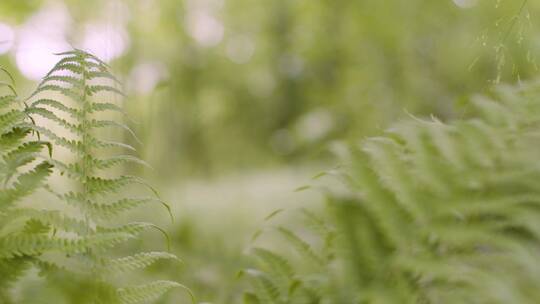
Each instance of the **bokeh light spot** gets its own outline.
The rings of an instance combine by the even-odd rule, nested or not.
[[[224,32],[224,28],[222,24],[213,16],[207,12],[201,10],[197,10],[188,14],[187,21],[187,29],[189,34],[196,42],[202,46],[207,47],[211,47],[216,45],[220,43],[223,37]]]
[[[458,6],[462,8],[470,8],[475,6],[478,2],[477,0],[453,0],[454,3]]]
[[[230,39],[226,47],[226,53],[228,58],[232,61],[238,64],[243,64],[249,62],[254,53],[255,49],[255,45],[253,41],[249,37],[243,36],[238,36]]]
[[[84,39],[82,43],[82,48],[87,51],[95,55],[101,59],[107,62],[119,57],[127,50],[130,42],[128,34],[124,27],[120,25],[111,26],[105,23],[100,23],[96,24],[88,24],[85,29]]]
[[[15,35],[13,28],[8,25],[4,23],[0,23],[0,54],[3,54],[8,52],[12,47],[14,43]]]
[[[19,30],[15,57],[17,66],[25,77],[33,80],[37,80],[43,77],[54,65],[57,61],[59,57],[53,54],[71,49],[71,46],[65,40],[66,31],[72,21],[66,8],[58,2],[44,7],[25,22]]]
[[[129,84],[130,89],[140,94],[147,94],[152,92],[156,86],[162,79],[166,77],[167,73],[166,67],[162,63],[158,62],[143,62],[134,67],[130,74],[129,80],[128,84]]]

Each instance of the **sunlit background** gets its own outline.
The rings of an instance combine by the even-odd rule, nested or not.
[[[19,92],[28,94],[59,58],[53,54],[77,47],[91,52],[110,64],[114,73],[122,80],[127,94],[124,105],[131,118],[127,121],[140,137],[139,154],[155,169],[125,168],[129,171],[138,171],[157,184],[164,198],[172,204],[176,219],[174,224],[167,223],[165,214],[151,214],[154,220],[163,224],[171,232],[175,251],[185,262],[176,268],[152,268],[149,276],[162,272],[194,289],[203,302],[235,303],[236,273],[241,267],[251,234],[263,225],[263,216],[279,208],[293,210],[303,206],[317,206],[321,200],[317,191],[293,192],[296,188],[311,183],[310,176],[338,165],[333,155],[342,142],[355,142],[366,136],[378,134],[392,122],[406,116],[435,116],[443,120],[461,116],[464,97],[482,92],[494,83],[527,80],[538,74],[537,58],[540,50],[539,1],[532,1],[520,12],[521,1],[507,0],[332,0],[98,0],[92,1],[70,0],[1,0],[0,5],[0,65],[14,72]],[[182,294],[171,293],[162,303],[175,303]]]

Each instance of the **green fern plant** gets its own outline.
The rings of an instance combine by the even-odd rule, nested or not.
[[[306,209],[300,211],[301,218],[300,222],[306,227],[301,232],[282,226],[277,226],[273,230],[287,246],[291,248],[294,255],[289,255],[259,246],[253,246],[250,251],[256,262],[258,268],[249,268],[240,272],[240,276],[249,276],[254,291],[246,292],[244,296],[244,302],[248,304],[261,303],[278,303],[282,304],[289,303],[319,303],[335,290],[339,286],[335,284],[339,279],[333,276],[339,260],[335,259],[337,253],[335,248],[337,233],[335,228],[326,218]],[[253,241],[257,241],[261,233],[257,232]],[[268,219],[274,217],[277,213],[270,214]],[[309,237],[310,241],[304,240]]]
[[[7,92],[0,96],[0,219],[0,303],[11,303],[10,289],[36,258],[36,253],[25,249],[27,240],[44,240],[44,228],[37,220],[26,220],[23,214],[31,211],[27,209],[22,209],[20,203],[25,198],[41,187],[51,172],[52,165],[47,161],[37,160],[41,151],[46,147],[51,154],[51,147],[49,143],[38,139],[33,139],[31,129],[26,125],[31,122],[23,103],[19,100],[15,90],[13,78],[5,69],[0,70],[9,80],[0,82],[0,89]]]
[[[341,172],[347,182],[347,191],[332,191],[327,195],[332,216],[329,222],[337,228],[336,267],[327,268],[327,281],[318,289],[330,291],[306,303],[539,303],[540,265],[537,261],[540,254],[540,169],[538,157],[540,150],[540,84],[530,83],[517,86],[497,86],[489,97],[474,97],[471,103],[471,117],[446,123],[434,119],[426,120],[412,118],[396,124],[383,136],[364,140],[359,146],[352,146],[345,162],[348,166]],[[255,285],[256,292],[248,297],[253,303],[294,303],[277,286],[286,281],[277,277],[277,267],[260,269],[256,274],[271,282]],[[312,259],[312,245],[296,237],[289,237],[289,245],[302,248],[302,260]],[[297,265],[291,258],[279,253],[280,264]],[[301,274],[303,269],[291,266],[289,273]]]
[[[13,190],[6,190],[2,197],[2,208],[10,202],[6,196],[15,199],[35,189],[50,174],[51,166],[74,185],[70,190],[58,189],[50,183],[44,187],[64,204],[63,210],[46,210],[18,209],[6,214],[0,224],[10,223],[15,217],[25,218],[29,230],[38,232],[28,235],[12,235],[0,239],[0,259],[10,259],[1,266],[11,273],[10,267],[15,265],[14,261],[23,261],[29,256],[33,257],[33,263],[50,282],[58,282],[65,287],[68,300],[74,303],[137,303],[152,300],[172,288],[184,286],[176,282],[162,280],[134,286],[117,287],[111,276],[128,271],[144,268],[161,259],[177,259],[174,255],[164,252],[147,252],[116,258],[110,257],[109,250],[136,237],[144,230],[155,228],[162,232],[160,228],[150,223],[138,222],[116,225],[121,214],[143,204],[156,203],[163,205],[170,211],[168,205],[159,199],[155,190],[139,177],[126,175],[115,175],[111,169],[115,166],[126,163],[146,164],[135,156],[120,154],[108,157],[107,148],[136,150],[125,143],[102,140],[96,134],[96,128],[120,127],[131,132],[128,127],[113,120],[102,120],[96,117],[110,111],[121,112],[121,108],[113,102],[106,101],[104,92],[121,93],[115,86],[109,85],[106,81],[118,82],[108,70],[108,66],[98,58],[81,50],[75,50],[59,54],[62,58],[44,78],[35,91],[26,101],[28,107],[20,112],[7,112],[18,117],[18,127],[9,129],[8,115],[2,121],[2,140],[7,141],[13,138],[21,141],[31,130],[47,138],[53,146],[70,152],[71,157],[60,158],[48,158],[27,174],[19,177],[19,184],[14,183]],[[154,195],[147,197],[124,197],[119,192],[134,184],[148,187]],[[21,146],[29,153],[20,157],[20,163],[31,161],[45,142],[37,141]],[[6,165],[6,172],[2,176],[6,181],[13,176],[8,169],[18,164],[11,158],[18,156],[4,147],[2,151]],[[46,118],[53,126],[44,126],[22,119],[27,116]],[[2,100],[11,101],[9,96]],[[96,98],[103,98],[97,103]]]

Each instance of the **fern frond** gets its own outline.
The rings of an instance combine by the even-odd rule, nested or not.
[[[64,119],[60,118],[57,116],[52,112],[44,108],[36,107],[35,106],[30,108],[25,111],[30,115],[38,115],[48,119],[57,123],[61,126],[74,133],[79,134],[82,132],[79,126],[70,123]]]
[[[102,196],[106,195],[120,191],[124,187],[129,185],[136,184],[146,186],[148,185],[143,179],[135,176],[124,175],[116,178],[87,177],[83,185],[86,187],[86,194],[90,197],[98,196]]]
[[[117,216],[126,211],[130,210],[139,206],[151,203],[158,203],[164,207],[170,212],[170,207],[166,203],[159,199],[150,197],[148,198],[124,198],[108,204],[104,203],[92,203],[91,201],[87,201],[88,212],[100,219],[109,219]]]
[[[26,118],[24,113],[18,110],[12,110],[8,112],[0,115],[0,133],[3,133],[11,131],[14,128],[20,125],[25,118]]]
[[[306,242],[289,229],[282,227],[278,227],[278,230],[287,240],[299,253],[302,256],[309,260],[316,267],[320,266],[324,264],[324,259],[316,254],[309,243]]]
[[[145,162],[132,155],[103,155],[120,148],[135,151],[133,147],[125,143],[101,139],[95,132],[97,128],[119,128],[137,138],[128,126],[114,120],[103,120],[93,116],[106,110],[124,113],[120,107],[106,100],[95,102],[92,97],[106,93],[123,94],[116,86],[119,82],[108,70],[108,66],[98,58],[81,50],[75,50],[59,54],[64,57],[52,68],[28,99],[23,110],[14,109],[0,115],[0,144],[10,147],[11,152],[1,156],[0,163],[8,163],[11,167],[0,174],[1,178],[13,176],[13,181],[7,184],[11,187],[0,193],[0,224],[4,222],[5,233],[0,236],[0,259],[13,259],[23,256],[35,257],[51,252],[64,254],[73,266],[69,271],[62,266],[40,259],[35,259],[35,265],[53,277],[63,274],[90,286],[93,290],[87,290],[93,303],[118,303],[121,297],[125,303],[154,299],[170,288],[181,286],[177,282],[159,281],[139,286],[117,289],[111,277],[116,272],[143,268],[161,259],[176,259],[172,254],[156,252],[142,253],[115,259],[108,258],[108,251],[118,245],[138,236],[143,230],[156,229],[163,234],[169,247],[169,238],[165,231],[152,223],[136,222],[120,225],[112,225],[109,220],[128,210],[147,203],[158,202],[171,214],[169,206],[158,198],[157,192],[140,177],[125,175],[115,175],[107,169],[130,162],[148,166]],[[14,208],[14,202],[42,186],[57,199],[75,208],[76,216],[69,216],[59,211]],[[59,191],[43,182],[51,174],[52,166],[75,185],[72,189]],[[119,195],[129,185],[142,185],[152,191],[156,198],[139,198]],[[74,160],[69,162],[51,156],[51,145],[66,148],[73,156]],[[40,116],[63,128],[69,135],[62,134],[42,125],[35,123],[34,116]],[[51,144],[44,140],[34,141],[21,145],[20,141],[32,132],[49,140]],[[32,170],[19,174],[17,169],[37,159],[44,160]],[[45,147],[49,148],[49,157],[38,155]],[[9,98],[5,98],[6,107],[13,101]],[[102,80],[110,80],[114,85],[104,84]],[[61,100],[55,98],[59,95],[63,95]],[[18,226],[22,227],[22,231],[16,231]]]
[[[16,103],[17,99],[16,100],[17,96],[15,95],[7,95],[5,96],[0,96],[0,109],[4,109]]]
[[[511,302],[536,303],[540,298],[536,286],[540,281],[540,268],[536,262],[540,239],[540,168],[537,164],[540,121],[540,104],[538,100],[538,84],[524,84],[516,87],[498,86],[490,98],[477,97],[471,102],[476,111],[474,117],[444,123],[436,119],[426,120],[415,118],[399,122],[381,136],[365,140],[358,146],[352,146],[345,170],[347,191],[327,192],[328,204],[333,215],[330,227],[316,217],[306,216],[307,222],[322,239],[329,237],[338,248],[332,252],[335,259],[325,259],[312,244],[290,230],[278,229],[287,239],[286,244],[295,249],[303,262],[322,266],[325,273],[305,275],[299,264],[290,262],[286,255],[258,251],[254,254],[264,262],[257,274],[267,279],[264,283],[258,282],[250,299],[256,302],[277,303],[281,298],[292,304],[299,300],[287,296],[280,286],[291,273],[300,284],[296,293],[309,303],[457,303],[501,304]],[[331,294],[323,294],[321,290],[332,290]]]
[[[118,94],[122,96],[126,96],[125,95],[123,92],[116,88],[111,86],[105,85],[91,85],[93,86],[89,86],[86,88],[89,95],[93,95],[100,92],[110,92]]]
[[[477,117],[445,124],[438,121],[417,120],[398,123],[383,137],[364,141],[360,149],[354,149],[351,190],[356,195],[349,197],[333,196],[332,201],[338,212],[337,218],[344,233],[350,255],[349,259],[359,277],[358,284],[383,284],[379,277],[386,272],[394,273],[393,280],[401,286],[410,286],[390,297],[396,303],[416,298],[427,303],[452,302],[449,290],[470,293],[468,298],[477,298],[479,303],[505,303],[506,301],[491,293],[492,284],[504,284],[490,265],[503,264],[512,267],[523,267],[521,255],[532,250],[539,239],[537,220],[538,216],[538,167],[534,165],[535,148],[524,131],[538,128],[539,103],[525,101],[523,97],[530,89],[525,86],[520,90],[504,88],[499,101],[486,98],[474,98],[473,103],[477,110]],[[540,280],[538,276],[524,269],[511,279],[516,282],[523,282]],[[533,303],[537,295],[523,297],[522,291],[514,290],[524,302]],[[407,278],[410,271],[421,279]]]
[[[150,164],[139,158],[131,155],[118,155],[103,159],[99,159],[95,158],[91,160],[92,164],[98,169],[108,169],[121,164],[129,163],[136,164],[149,168],[151,168]]]
[[[91,105],[88,109],[89,113],[105,111],[112,111],[119,112],[125,114],[125,112],[118,106],[112,103],[103,102],[99,103],[96,102]]]
[[[18,147],[19,144],[30,134],[31,130],[24,128],[13,128],[13,129],[7,132],[0,135],[0,146],[2,149],[2,151],[9,151]]]
[[[252,248],[252,253],[259,260],[260,268],[243,270],[241,274],[247,274],[252,278],[251,283],[254,293],[246,293],[245,297],[251,301],[261,303],[316,303],[328,300],[328,292],[332,293],[332,287],[328,287],[329,283],[325,276],[333,269],[335,232],[323,219],[312,212],[305,210],[301,210],[303,216],[310,225],[310,231],[315,233],[317,239],[322,241],[323,245],[320,249],[314,246],[289,229],[282,227],[277,228],[278,232],[284,237],[287,246],[295,250],[297,259],[281,253],[258,247]]]
[[[59,85],[47,84],[48,85],[43,85],[37,88],[29,98],[36,96],[41,93],[46,92],[56,92],[61,94],[69,98],[74,101],[81,103],[83,102],[84,94],[77,91],[71,88],[69,88],[63,87]]]
[[[136,235],[145,230],[152,228],[157,229],[157,230],[166,234],[163,230],[154,224],[145,222],[133,222],[117,227],[111,228],[98,226],[97,228],[97,232],[112,233],[123,233],[132,235]]]
[[[80,59],[90,60],[98,64],[104,68],[108,68],[109,66],[108,64],[96,56],[92,54],[79,49],[74,49],[74,50],[58,53],[54,55],[65,56],[74,55],[80,62]]]
[[[268,268],[276,272],[282,279],[287,280],[294,278],[294,272],[288,261],[284,258],[270,251],[263,248],[253,248],[254,254],[262,260],[266,264]]]
[[[77,109],[69,107],[65,105],[60,102],[53,99],[47,99],[44,98],[33,101],[31,107],[36,107],[42,105],[49,106],[57,110],[59,110],[69,114],[73,117],[76,118],[80,116],[80,112]]]
[[[49,129],[31,124],[27,123],[23,123],[19,126],[31,129],[44,135],[47,137],[57,145],[69,149],[71,152],[80,154],[84,152],[84,147],[99,148],[121,148],[133,151],[137,151],[133,146],[123,143],[114,141],[104,140],[99,140],[95,138],[91,137],[87,138],[86,144],[79,140],[75,140],[67,139],[63,137],[57,135]]]
[[[132,256],[125,257],[111,260],[105,263],[103,271],[111,273],[121,273],[129,271],[133,271],[139,269],[145,268],[151,265],[160,260],[168,259],[171,260],[179,260],[176,256],[172,254],[164,252],[146,252],[142,253],[139,253]]]
[[[31,218],[21,226],[11,227],[11,222],[18,219],[12,214],[21,199],[26,197],[40,188],[51,173],[51,164],[45,161],[35,165],[31,165],[46,146],[51,154],[53,149],[48,142],[31,140],[31,130],[23,126],[31,120],[22,108],[23,104],[19,101],[13,85],[13,78],[3,69],[10,79],[12,84],[3,84],[9,88],[13,95],[0,96],[0,109],[4,110],[0,116],[0,259],[0,300],[9,301],[8,289],[29,269],[39,251],[28,250],[28,244],[33,245],[25,239],[22,235],[42,235],[46,226]],[[42,239],[36,243],[41,244]]]
[[[12,176],[16,174],[19,168],[30,163],[36,159],[36,155],[45,147],[47,147],[50,155],[52,154],[52,148],[49,142],[42,141],[30,141],[32,142],[27,142],[20,145],[15,149],[10,151],[2,157],[4,164],[4,170],[5,178],[4,183],[8,183]]]
[[[2,81],[0,81],[0,87],[7,87],[14,95],[18,95],[17,94],[13,85],[11,85],[13,84],[8,82]]]
[[[44,77],[38,87],[40,87],[49,82],[58,82],[71,85],[75,88],[77,88],[82,89],[84,84],[84,83],[80,78],[71,76],[59,75],[50,75],[52,76],[48,76]]]
[[[11,259],[0,259],[0,295],[2,295],[2,300],[8,300],[7,293],[19,279],[32,265],[33,259],[29,257],[18,257]]]
[[[12,206],[15,202],[24,197],[30,194],[42,185],[45,180],[52,172],[52,165],[47,162],[42,162],[29,172],[19,175],[11,188],[5,190],[0,193],[0,210],[5,210]]]
[[[88,128],[97,128],[114,127],[122,129],[127,132],[139,143],[141,143],[141,142],[133,131],[127,125],[113,121],[109,120],[91,120],[88,124]]]
[[[13,209],[1,216],[2,222],[6,225],[13,221],[17,221],[21,219],[26,219],[39,222],[49,227],[53,227],[57,230],[68,232],[74,232],[80,234],[85,234],[94,229],[88,225],[88,223],[82,220],[63,215],[60,211],[52,210],[40,210],[24,208],[22,209]]]
[[[117,155],[107,158],[101,159],[90,156],[86,157],[86,161],[85,162],[87,166],[93,168],[93,170],[105,170],[119,165],[131,163],[151,168],[149,164],[142,160],[134,156],[130,155]],[[71,177],[80,181],[83,181],[84,175],[84,167],[79,163],[65,163],[61,161],[52,159],[53,160],[47,160],[52,164],[64,174],[67,174]],[[140,182],[143,183],[142,179]]]
[[[255,298],[256,298],[258,302],[268,304],[276,304],[287,303],[281,299],[280,292],[278,287],[272,279],[270,279],[266,273],[253,269],[247,269],[242,272],[250,276],[253,280],[253,285],[256,294]]]
[[[113,75],[107,72],[99,71],[90,71],[86,74],[89,79],[102,78],[109,79],[113,81],[117,84],[121,84],[120,80],[119,80]]]
[[[32,234],[12,235],[0,238],[0,243],[2,250],[0,253],[0,258],[11,258],[23,256],[35,256],[47,251],[57,251],[72,255],[73,254],[85,253],[88,249],[103,250],[111,248],[132,238],[133,234],[121,233],[102,233],[80,238],[66,238],[52,237],[40,234]]]
[[[161,280],[142,285],[126,287],[118,289],[118,294],[123,304],[131,304],[145,302],[153,300],[159,297],[168,291],[174,288],[180,288],[184,289],[188,292],[191,297],[193,303],[195,303],[194,297],[189,289],[183,285],[176,282]]]

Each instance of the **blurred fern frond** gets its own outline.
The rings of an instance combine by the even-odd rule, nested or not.
[[[474,109],[470,118],[444,123],[435,119],[410,119],[397,123],[382,136],[362,141],[360,145],[351,147],[344,174],[348,177],[347,191],[334,191],[327,195],[332,217],[326,222],[336,227],[335,261],[327,267],[316,291],[326,290],[311,303],[539,303],[540,265],[537,261],[540,254],[540,166],[537,161],[540,150],[540,86],[537,82],[517,86],[497,86],[488,97],[474,97],[471,102]],[[306,285],[305,271],[298,262],[312,260],[317,253],[312,251],[309,243],[285,229],[289,246],[299,249],[300,260],[284,254],[268,254],[264,251],[255,251],[256,256],[263,256],[263,266],[256,272],[255,291],[245,298],[253,303],[295,303],[279,286],[289,277],[300,278],[301,285]]]
[[[305,230],[298,232],[282,226],[278,226],[275,231],[295,255],[288,254],[256,246],[251,249],[251,254],[257,262],[257,268],[244,269],[240,274],[249,278],[254,291],[244,294],[244,303],[320,303],[330,295],[335,293],[336,284],[339,279],[334,276],[336,268],[341,261],[335,259],[338,249],[334,246],[337,232],[327,218],[318,215],[311,211],[303,209],[301,213],[301,222],[305,224]]]
[[[31,250],[25,250],[32,243],[28,240],[47,239],[44,233],[49,229],[36,221],[31,220],[20,222],[21,217],[16,214],[22,200],[43,186],[44,182],[51,173],[52,165],[47,161],[37,160],[42,150],[48,148],[51,154],[51,147],[49,142],[32,139],[31,129],[25,125],[32,123],[27,114],[24,105],[17,96],[13,79],[7,71],[2,68],[1,72],[10,80],[0,82],[0,128],[0,303],[11,303],[10,289],[31,265],[32,261],[45,249],[39,246]]]

